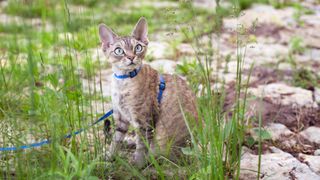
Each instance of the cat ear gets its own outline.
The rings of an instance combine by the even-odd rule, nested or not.
[[[132,36],[138,40],[144,42],[142,43],[148,44],[148,27],[146,19],[143,17],[141,17],[137,23],[132,33]]]
[[[99,27],[99,31],[100,41],[102,42],[102,46],[104,51],[108,48],[110,47],[110,45],[114,43],[117,36],[113,31],[104,24],[100,24]]]

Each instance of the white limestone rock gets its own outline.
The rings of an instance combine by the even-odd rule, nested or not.
[[[173,74],[175,73],[175,70],[177,63],[178,62],[166,59],[159,59],[161,60],[156,60],[151,62],[147,62],[149,65],[160,72],[164,73]]]
[[[271,147],[272,153],[269,153],[261,155],[261,171],[260,178],[263,178],[271,180],[291,180],[292,178],[304,180],[304,179],[313,180],[319,180],[320,176],[311,170],[306,164],[302,163],[290,154],[282,151],[274,147]],[[246,180],[249,179],[257,179],[258,163],[258,157],[260,156],[248,153],[244,153],[241,159],[241,163],[240,167],[241,171],[240,174],[240,179]]]
[[[315,143],[319,145],[320,145],[320,129],[319,127],[311,126],[299,133],[302,137],[313,143]]]
[[[313,171],[317,174],[320,175],[320,156],[318,156],[306,155],[301,153],[300,152],[299,157],[300,160],[308,165],[312,171]]]
[[[265,128],[270,134],[272,138],[272,140],[277,141],[275,140],[279,140],[284,137],[288,137],[294,135],[294,133],[288,129],[285,125],[278,123],[272,123],[268,125]]]
[[[261,85],[260,85],[256,88],[250,88],[249,87],[248,92],[253,95],[262,98],[267,98],[274,104],[289,105],[301,107],[317,107],[317,104],[313,101],[312,92],[298,87],[292,87],[284,84],[278,83],[271,83],[273,84]]]

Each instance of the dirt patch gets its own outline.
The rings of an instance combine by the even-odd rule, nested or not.
[[[256,87],[260,85],[263,85],[277,82],[284,81],[285,81],[289,78],[287,77],[292,77],[293,73],[291,70],[278,70],[270,68],[264,67],[254,67],[250,73],[250,70],[244,70],[243,73],[245,75],[250,75],[254,77],[257,77],[257,80],[253,81],[249,84],[249,87]]]
[[[249,31],[250,34],[253,34],[257,36],[272,37],[275,39],[279,39],[281,38],[280,31],[284,30],[286,28],[282,27],[281,27],[275,24],[269,23],[262,23],[257,26],[258,27],[252,28]]]
[[[297,133],[311,126],[320,127],[320,108],[306,108],[302,107],[300,108],[296,108],[292,106],[285,106],[277,105],[270,103],[267,98],[260,100],[253,100],[248,102],[249,110],[255,112],[248,112],[248,114],[252,116],[246,118],[257,118],[261,115],[264,125],[271,123],[280,123],[286,126],[292,131]],[[257,122],[253,121],[253,125],[257,125]]]
[[[288,127],[291,131],[295,132],[299,132],[311,126],[320,127],[320,108],[299,107],[299,108],[295,107],[291,105],[281,106],[283,105],[274,104],[267,98],[260,99],[256,99],[247,98],[247,107],[246,118],[252,119],[252,124],[255,126],[259,125],[257,119],[261,116],[263,124],[264,125],[271,123],[279,123],[283,124]],[[227,95],[225,101],[224,107],[225,111],[231,111],[233,105],[235,101],[236,94],[234,90],[234,86],[228,86],[231,88],[227,90]],[[240,97],[244,99],[244,94],[241,94]],[[228,115],[232,115],[230,112]]]

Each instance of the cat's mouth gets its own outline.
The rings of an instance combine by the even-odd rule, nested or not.
[[[135,63],[131,62],[128,66],[137,65]]]

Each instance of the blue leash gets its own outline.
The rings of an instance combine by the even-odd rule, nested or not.
[[[13,151],[26,149],[40,147],[47,144],[49,144],[52,142],[49,140],[43,140],[43,141],[20,146],[18,147],[12,146],[14,147],[2,147],[1,146],[0,151]],[[79,134],[84,131],[84,130],[97,124],[107,118],[113,114],[113,110],[112,109],[109,111],[101,117],[96,121],[90,125],[86,128],[82,128],[77,131],[74,132],[66,135],[65,134],[64,139],[66,139],[70,138],[75,135]]]
[[[18,147],[14,146],[10,147],[0,147],[0,152],[3,151],[14,151],[27,149],[32,148],[40,147],[44,145],[50,144],[52,142],[48,139],[40,142],[23,145]],[[113,114],[113,110],[112,109],[109,111],[101,117],[96,121],[90,125],[86,128],[82,128],[77,131],[68,134],[63,137],[63,139],[68,139],[75,135],[77,135],[84,131],[84,130],[89,128],[97,124],[105,119],[109,117]],[[162,75],[160,75],[159,93],[158,94],[157,98],[159,105],[161,102],[162,96],[164,91],[166,87],[165,81]],[[119,76],[114,74],[116,78],[123,79],[127,78],[131,78],[135,77],[140,70],[140,67],[138,70],[134,70],[134,73],[130,72],[130,75],[121,75]]]

